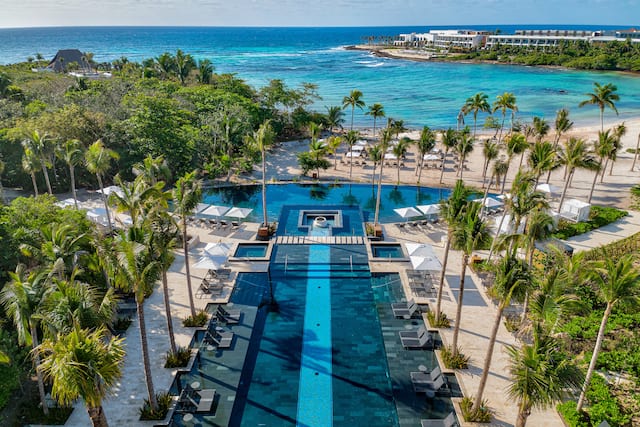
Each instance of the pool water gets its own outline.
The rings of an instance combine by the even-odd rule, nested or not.
[[[264,258],[266,255],[268,247],[264,244],[253,244],[239,243],[235,252],[234,257],[243,258]]]
[[[377,186],[373,186],[369,184],[301,184],[290,183],[286,184],[267,184],[267,207],[270,222],[278,219],[284,205],[310,205],[314,210],[324,205],[342,205],[361,208],[365,222],[373,220],[375,210]],[[396,208],[437,203],[442,199],[446,199],[450,193],[450,189],[429,187],[382,185],[379,221],[383,223],[403,221],[392,209]],[[256,185],[236,186],[210,189],[203,197],[205,203],[220,205],[253,208],[261,205],[261,185]],[[255,210],[247,217],[248,221],[261,222],[262,210]]]
[[[371,248],[373,257],[382,258],[392,258],[396,259],[399,258],[405,258],[401,245],[377,244],[371,244]]]

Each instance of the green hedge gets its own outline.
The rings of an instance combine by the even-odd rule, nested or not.
[[[600,375],[596,374],[592,377],[587,395],[587,400],[589,404],[581,414],[576,411],[576,401],[568,401],[558,405],[557,409],[569,427],[597,427],[602,421],[606,420],[611,427],[623,427],[629,425],[632,416],[623,412],[612,394],[606,381]]]
[[[560,239],[565,239],[591,231],[609,224],[618,220],[629,214],[627,211],[609,207],[592,206],[590,212],[589,221],[585,222],[575,223],[564,220],[559,221],[557,230],[551,235],[554,237]]]

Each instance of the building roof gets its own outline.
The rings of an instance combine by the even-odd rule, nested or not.
[[[68,64],[77,63],[80,70],[87,71],[91,71],[92,69],[90,64],[87,60],[85,55],[79,49],[67,49],[63,50],[59,50],[47,66],[50,70],[57,72],[66,72]]]

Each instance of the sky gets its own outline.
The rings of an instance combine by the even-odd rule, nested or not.
[[[296,26],[379,26],[533,24],[632,25],[631,19],[637,19],[640,8],[640,0],[410,0],[0,0],[0,28],[52,26]]]

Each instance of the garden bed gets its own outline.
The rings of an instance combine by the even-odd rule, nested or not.
[[[586,233],[614,222],[628,215],[627,211],[609,207],[593,206],[592,205],[589,217],[589,221],[576,223],[571,222],[561,219],[558,224],[557,230],[552,235],[553,237],[564,240],[574,236]]]

